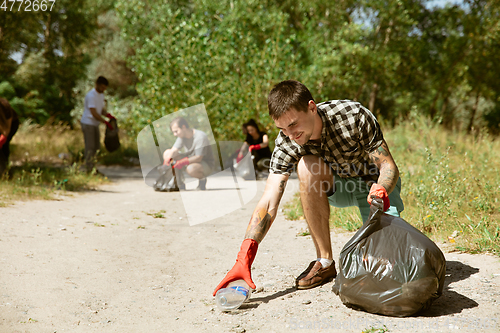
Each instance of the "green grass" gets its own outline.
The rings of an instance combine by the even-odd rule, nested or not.
[[[304,219],[304,215],[301,204],[300,203],[300,193],[296,192],[294,196],[293,200],[289,201],[290,202],[285,203],[283,211],[287,219],[292,220],[299,220]]]
[[[138,156],[138,152],[136,148],[128,147],[122,145],[119,149],[112,153],[106,152],[101,151],[98,156],[98,160],[100,164],[107,165],[115,165],[132,166],[137,165],[139,161]]]
[[[27,162],[42,162],[55,165],[79,163],[83,163],[84,148],[83,135],[80,128],[71,129],[67,126],[50,124],[42,126],[28,122],[24,122],[21,126],[11,142],[11,161],[17,162],[17,164]],[[97,158],[98,164],[109,165],[138,165],[138,155],[135,138],[126,135],[125,132],[120,132],[120,140],[121,146],[117,151],[110,153],[106,151],[103,143],[104,137],[104,126],[100,127],[101,149],[98,154]],[[62,159],[58,156],[67,155]]]
[[[362,224],[360,217],[359,211],[357,207],[350,207],[342,209],[331,207],[330,216],[330,226],[334,228],[338,228],[343,229],[349,231],[354,231],[360,228]],[[305,218],[300,201],[300,193],[296,192],[292,200],[284,205],[284,213],[287,219],[292,220],[304,220]],[[310,235],[307,229],[306,231],[299,233],[300,236]]]
[[[391,129],[385,128],[384,136],[400,171],[402,182],[402,198],[406,207],[401,217],[435,241],[447,243],[452,249],[472,253],[490,252],[500,256],[500,206],[498,201],[500,197],[500,141],[484,133],[474,136],[469,136],[456,132],[445,131],[437,125],[421,117],[414,116]],[[330,226],[352,231],[356,230],[362,225],[357,207],[342,209],[331,208]],[[299,219],[304,217],[297,195],[285,208],[285,213],[288,219]]]
[[[107,182],[106,178],[94,173],[80,172],[80,165],[76,163],[70,166],[55,166],[38,163],[29,162],[16,166],[12,166],[0,179],[0,206],[5,206],[17,200],[40,199],[51,200],[56,192],[64,192],[68,191],[72,192],[90,190],[103,183]]]
[[[161,210],[157,212],[146,212],[145,211],[146,215],[151,216],[155,218],[165,218],[165,215],[163,215],[167,212],[165,210]]]

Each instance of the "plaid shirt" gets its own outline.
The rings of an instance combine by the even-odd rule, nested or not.
[[[289,175],[302,156],[307,155],[314,155],[320,157],[342,178],[355,177],[360,177],[369,185],[378,180],[380,170],[371,162],[368,154],[377,149],[383,143],[383,135],[375,116],[367,109],[357,102],[346,100],[333,100],[318,104],[317,109],[323,123],[320,143],[308,142],[302,146],[291,140],[280,131],[275,143],[275,148],[272,155],[270,165],[270,171],[277,174]]]

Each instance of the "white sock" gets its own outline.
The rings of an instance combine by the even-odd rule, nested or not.
[[[328,267],[333,263],[333,259],[318,258],[317,261],[319,261],[322,265],[323,268],[327,268]]]

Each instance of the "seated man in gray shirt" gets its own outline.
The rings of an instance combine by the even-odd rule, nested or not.
[[[171,149],[167,149],[163,154],[164,164],[170,164],[172,159],[180,156],[180,151],[184,146],[187,151],[181,155],[186,156],[176,161],[173,167],[179,170],[184,170],[192,177],[199,179],[198,190],[206,190],[207,176],[211,174],[214,169],[215,162],[211,147],[207,136],[204,132],[196,129],[192,129],[184,118],[178,117],[173,120],[170,124],[170,128],[172,132],[177,139]],[[180,190],[185,188],[185,187],[178,177],[177,182]]]

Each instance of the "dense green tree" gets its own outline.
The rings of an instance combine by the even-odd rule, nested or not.
[[[394,122],[414,110],[427,115],[449,127],[458,126],[470,131],[486,122],[490,128],[498,128],[500,94],[498,53],[500,45],[500,4],[495,0],[465,0],[460,4],[432,7],[424,0],[360,0],[322,1],[316,0],[240,1],[178,0],[172,1],[144,0],[59,0],[51,12],[4,12],[0,21],[0,83],[0,92],[15,93],[11,99],[22,115],[42,122],[50,117],[67,121],[81,113],[83,97],[99,74],[110,78],[109,92],[117,109],[124,114],[124,125],[139,130],[159,117],[185,107],[205,103],[216,136],[220,139],[241,139],[240,124],[253,117],[274,135],[276,131],[267,114],[267,94],[273,84],[285,79],[298,79],[309,87],[318,102],[330,99],[351,99],[360,101],[378,116]],[[10,56],[15,53],[25,55],[20,66]]]
[[[472,101],[469,114],[469,118],[466,122],[466,127],[467,132],[471,132],[478,115],[478,109],[479,103],[482,98],[496,102],[497,97],[500,92],[500,80],[497,79],[500,72],[500,62],[498,61],[500,52],[500,5],[497,1],[481,0],[468,0],[467,3],[469,9],[464,31],[464,35],[468,36],[469,42],[468,47],[469,51],[464,63],[466,67],[465,77],[468,84],[467,94],[466,98]]]
[[[258,1],[223,1],[219,3],[200,1],[189,4],[175,4],[161,2],[119,1],[117,7],[123,20],[124,37],[128,39],[136,52],[130,61],[140,80],[137,87],[142,104],[133,112],[141,126],[166,114],[201,102],[205,103],[216,136],[222,139],[238,138],[240,125],[249,118],[254,118],[270,129],[271,122],[266,113],[266,96],[271,86],[283,77],[296,77],[298,70],[296,58],[292,45],[295,37],[288,27],[288,17],[270,3]]]
[[[13,5],[13,11],[4,11],[0,25],[0,64],[2,79],[11,82],[15,88],[17,97],[13,104],[23,118],[32,118],[36,121],[44,122],[49,118],[56,120],[71,121],[70,112],[74,104],[74,97],[73,88],[78,80],[84,75],[86,66],[91,59],[81,50],[81,45],[89,39],[97,27],[96,22],[96,9],[94,1],[82,0],[61,0],[49,5],[53,9],[25,11]],[[17,52],[23,56],[23,62],[19,65],[12,62],[11,55]],[[35,95],[36,103],[33,103]]]

